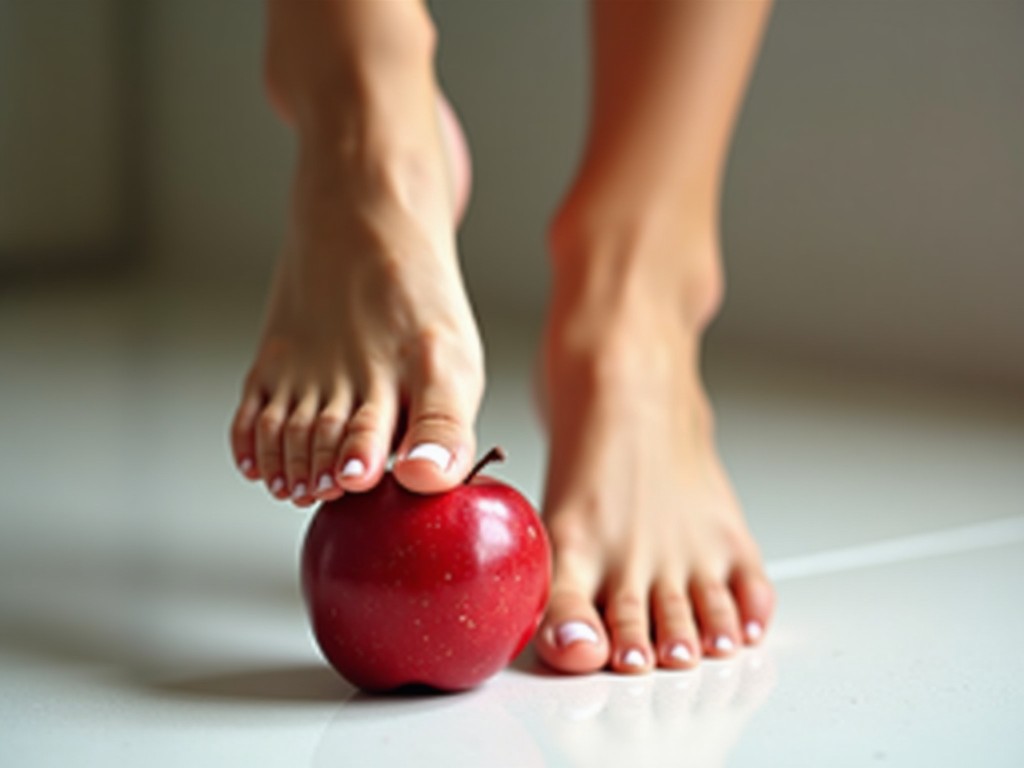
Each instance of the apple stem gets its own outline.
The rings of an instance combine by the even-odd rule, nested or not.
[[[506,458],[506,454],[502,448],[495,446],[490,449],[476,464],[466,478],[463,484],[469,484],[476,475],[489,464],[493,462],[503,462]]]

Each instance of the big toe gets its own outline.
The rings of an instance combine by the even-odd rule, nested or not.
[[[535,646],[538,654],[543,661],[557,671],[575,674],[594,672],[606,666],[609,658],[609,642],[601,620],[591,600],[581,591],[568,587],[553,589],[546,615],[537,636]]]
[[[468,474],[473,462],[475,447],[471,416],[456,387],[430,387],[410,406],[408,428],[400,447],[393,471],[397,481],[410,490],[419,493],[435,493],[448,490],[459,484]]]

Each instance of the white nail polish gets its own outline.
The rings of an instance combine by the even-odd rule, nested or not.
[[[342,470],[341,476],[344,478],[350,478],[360,476],[365,473],[366,469],[364,464],[359,458],[350,458],[345,464]]]
[[[686,663],[692,660],[692,654],[688,647],[684,644],[679,643],[672,646],[669,652],[669,657],[675,661],[682,663]]]
[[[316,493],[322,493],[332,489],[334,484],[329,474],[325,473],[320,476],[316,489]]]
[[[733,651],[735,647],[733,642],[728,636],[718,636],[713,643],[716,651],[723,653],[729,653]]]
[[[421,443],[412,448],[406,456],[406,460],[426,460],[432,462],[443,472],[447,470],[452,458],[451,453],[447,448],[435,443]]]
[[[271,493],[275,494],[279,494],[284,487],[284,480],[279,477],[273,480],[270,485],[270,489]]]
[[[242,472],[248,474],[253,468],[253,461],[249,458],[245,458],[240,462],[239,467]]]
[[[763,633],[763,630],[759,622],[751,621],[745,625],[745,634],[749,641],[754,642],[760,639]]]
[[[557,644],[560,648],[565,648],[577,642],[584,642],[596,645],[600,641],[597,632],[589,625],[583,622],[577,621],[570,621],[559,626],[555,633]]]
[[[626,652],[622,658],[623,665],[638,668],[643,668],[646,664],[646,659],[643,653],[639,650],[634,648]]]
[[[294,500],[296,500],[306,496],[307,494],[307,488],[306,484],[299,482],[294,488],[291,497]]]

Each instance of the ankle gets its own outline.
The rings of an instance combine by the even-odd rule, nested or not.
[[[268,97],[284,118],[304,135],[336,134],[345,126],[354,107],[370,108],[409,99],[410,92],[434,85],[433,68],[438,34],[421,0],[397,0],[390,2],[293,3],[288,0],[272,0],[269,6],[268,36],[265,53],[264,82]]]
[[[549,246],[553,267],[555,303],[575,307],[577,311],[612,317],[619,315],[654,314],[675,322],[686,332],[698,338],[720,309],[724,295],[724,278],[715,228],[703,221],[686,221],[684,215],[662,203],[643,206],[621,206],[611,215],[601,215],[601,210],[583,205],[566,205],[557,214],[549,230]]]

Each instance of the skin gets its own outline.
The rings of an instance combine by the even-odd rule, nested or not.
[[[625,674],[694,666],[702,656],[727,656],[761,639],[771,617],[774,595],[714,444],[713,418],[699,367],[702,334],[721,304],[723,284],[718,232],[720,187],[729,141],[769,8],[762,0],[655,1],[592,0],[593,80],[591,128],[581,167],[550,229],[554,287],[544,344],[543,392],[551,445],[543,512],[554,551],[552,595],[535,645],[543,661],[562,672],[584,673],[607,667]],[[370,3],[353,0],[307,3],[271,0],[266,75],[269,97],[300,139],[287,239],[272,284],[264,332],[231,429],[234,457],[245,477],[263,482],[274,496],[303,506],[374,487],[394,446],[396,479],[411,490],[427,494],[452,488],[470,472],[476,448],[473,427],[484,385],[483,352],[458,268],[454,233],[469,194],[469,159],[463,135],[434,78],[435,30],[419,0]]]

